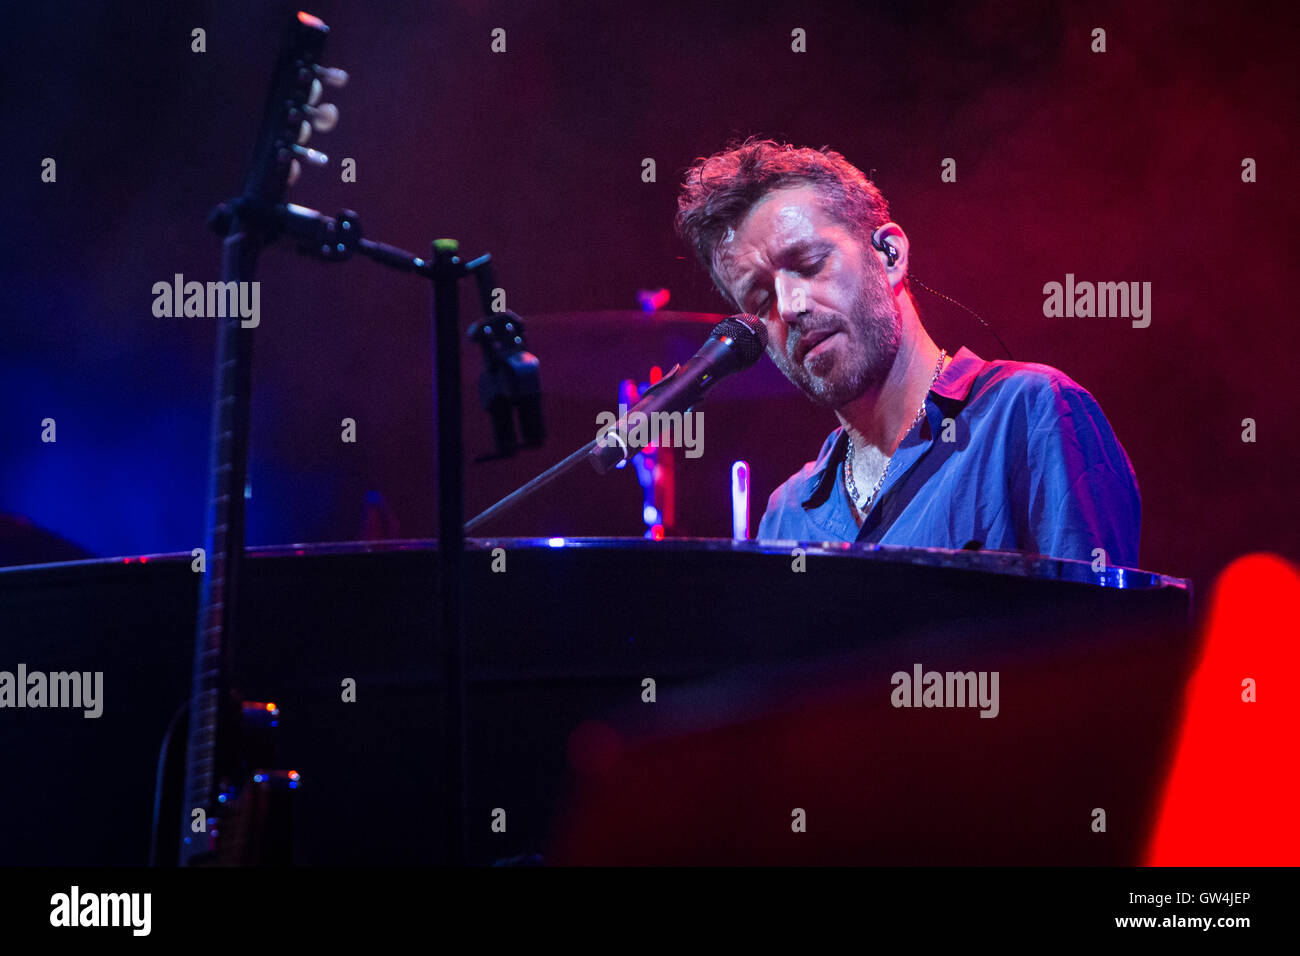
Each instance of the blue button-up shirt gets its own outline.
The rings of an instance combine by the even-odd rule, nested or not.
[[[1104,549],[1106,566],[1138,567],[1141,505],[1136,472],[1093,396],[1062,372],[1045,364],[983,360],[963,346],[936,380],[925,398],[925,415],[904,438],[888,465],[888,474],[860,530],[856,524],[842,479],[847,436],[842,426],[829,434],[818,456],[772,492],[758,530],[759,540],[859,542],[959,549],[975,541],[984,549],[1025,552],[1095,562],[1094,548]]]

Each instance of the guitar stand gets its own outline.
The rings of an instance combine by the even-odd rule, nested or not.
[[[432,327],[435,356],[435,407],[439,536],[439,621],[443,642],[444,707],[443,722],[448,813],[446,843],[447,864],[461,867],[468,863],[465,835],[467,812],[466,769],[465,644],[463,621],[463,572],[465,537],[463,517],[463,447],[459,321],[459,280],[489,268],[491,259],[487,253],[465,264],[459,257],[457,240],[434,239],[431,259],[422,258],[399,248],[364,238],[357,213],[345,210],[335,219],[309,208],[289,203],[269,207],[246,196],[220,204],[209,217],[209,224],[223,236],[234,218],[260,223],[267,231],[270,242],[279,232],[299,238],[299,252],[329,262],[343,262],[358,253],[399,271],[413,273],[433,281]]]

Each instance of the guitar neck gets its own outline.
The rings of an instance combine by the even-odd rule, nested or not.
[[[231,702],[231,636],[236,634],[239,590],[245,542],[245,507],[251,394],[253,333],[237,314],[219,319],[209,454],[209,480],[204,542],[206,568],[201,581],[192,676],[179,851],[180,865],[204,862],[213,856],[223,798],[231,795],[243,782],[237,778],[241,763],[229,730],[236,729],[240,709]],[[255,214],[282,201],[300,157],[322,163],[326,157],[301,145],[319,120],[331,127],[337,111],[316,107],[323,88],[321,76],[336,87],[347,79],[344,72],[325,70],[317,65],[328,29],[318,18],[300,11],[291,19],[280,46],[251,163],[239,197],[251,211],[247,218],[236,213],[230,220],[223,247],[222,281],[239,283],[252,282],[259,253],[269,238],[264,220]]]
[[[231,641],[238,604],[240,573],[245,543],[245,498],[251,394],[253,329],[243,328],[237,315],[219,320],[211,424],[208,497],[204,541],[206,571],[201,582],[190,699],[190,713],[184,798],[186,813],[180,845],[182,866],[210,853],[219,791],[234,782],[222,778],[230,769],[230,756],[221,745],[230,739],[221,729],[230,705]],[[222,281],[251,282],[260,243],[237,226],[224,242]],[[206,832],[194,832],[193,811],[199,808],[207,815]]]

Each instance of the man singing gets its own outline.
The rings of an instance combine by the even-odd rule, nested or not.
[[[951,357],[934,343],[921,323],[908,283],[909,241],[877,187],[839,153],[753,139],[698,161],[688,170],[678,202],[677,228],[733,307],[761,318],[769,334],[768,354],[779,369],[815,403],[833,410],[840,424],[824,441],[819,455],[772,492],[758,530],[759,540],[858,541],[889,545],[1010,550],[1130,567],[1138,564],[1141,502],[1132,465],[1092,395],[1063,373],[1045,364],[984,360],[963,346]]]

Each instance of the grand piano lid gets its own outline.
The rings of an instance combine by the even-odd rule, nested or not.
[[[466,539],[466,551],[489,552],[495,548],[511,550],[545,550],[698,553],[702,552],[791,556],[798,547],[808,556],[838,560],[879,561],[931,567],[968,570],[1046,580],[1056,580],[1121,589],[1176,588],[1191,591],[1191,581],[1141,569],[1108,566],[1104,571],[1094,571],[1090,562],[1055,558],[1021,552],[908,547],[858,543],[733,540],[728,538],[671,538],[655,541],[639,537],[556,537],[542,538],[491,537]],[[306,543],[251,547],[245,553],[254,559],[396,552],[437,552],[437,538],[364,542]],[[59,568],[185,562],[193,560],[189,552],[170,553],[106,558],[0,568],[0,584],[6,574]]]

